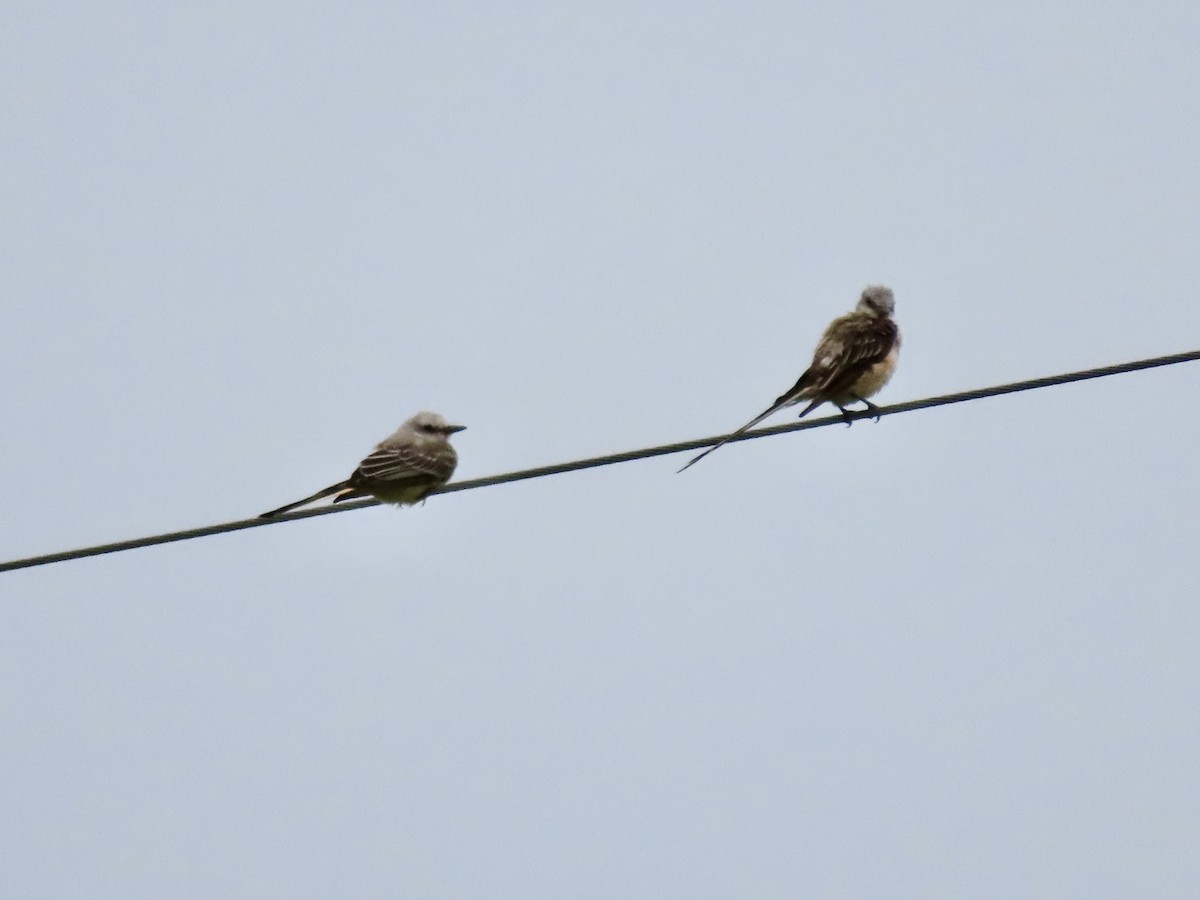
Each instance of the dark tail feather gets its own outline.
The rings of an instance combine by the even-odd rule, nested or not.
[[[350,486],[347,480],[330,486],[310,496],[265,513],[261,514],[259,518],[272,518],[317,500],[323,499],[346,489]]]
[[[677,470],[677,474],[681,473],[708,455],[741,435],[774,413],[789,404],[778,402],[712,446],[706,449],[686,463],[681,469]],[[785,399],[789,395],[785,395],[781,400]]]
[[[798,416],[798,418],[803,418],[808,414],[827,401],[827,398],[818,398],[809,403]]]
[[[797,403],[802,392],[809,388],[815,379],[813,375],[813,367],[811,367],[802,374],[794,385],[786,392],[778,397],[775,401],[774,408],[779,409]]]

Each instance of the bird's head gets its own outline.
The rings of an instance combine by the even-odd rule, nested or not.
[[[893,292],[890,288],[880,285],[870,285],[864,289],[856,308],[860,312],[867,312],[877,316],[890,316],[894,313],[895,303]]]
[[[413,416],[405,422],[403,427],[420,436],[427,437],[438,437],[445,438],[452,434],[465,430],[466,426],[451,424],[446,421],[441,415],[434,412],[422,411]]]

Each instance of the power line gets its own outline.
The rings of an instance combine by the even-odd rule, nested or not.
[[[991,397],[1199,360],[1200,350],[1186,352],[933,397],[880,407],[876,411],[856,413],[855,418],[881,417]],[[252,518],[0,563],[0,572],[36,566],[269,525],[380,505],[375,499],[296,511],[268,519]],[[450,483],[431,493],[451,493],[705,448],[723,439],[725,435],[709,437]],[[732,438],[731,443],[840,424],[845,420],[839,415],[753,430]]]

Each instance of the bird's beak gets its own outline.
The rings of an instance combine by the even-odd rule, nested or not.
[[[467,426],[461,425],[448,425],[445,429],[446,434],[451,434],[460,432],[466,429]]]

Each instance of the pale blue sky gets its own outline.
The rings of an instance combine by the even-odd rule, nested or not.
[[[0,329],[0,465],[8,477],[0,558],[7,559],[253,515],[344,477],[371,445],[419,408],[462,422],[460,478],[721,432],[755,414],[799,375],[822,328],[872,281],[892,285],[906,345],[884,403],[1188,349],[1200,342],[1200,8],[1193,3],[839,4],[109,4],[9,4],[0,36],[0,260],[5,328]],[[0,576],[0,895],[26,898],[1193,897],[1200,878],[1200,631],[1195,404],[1198,364],[727,447],[681,477],[675,457],[435,498],[416,510],[374,509]]]

